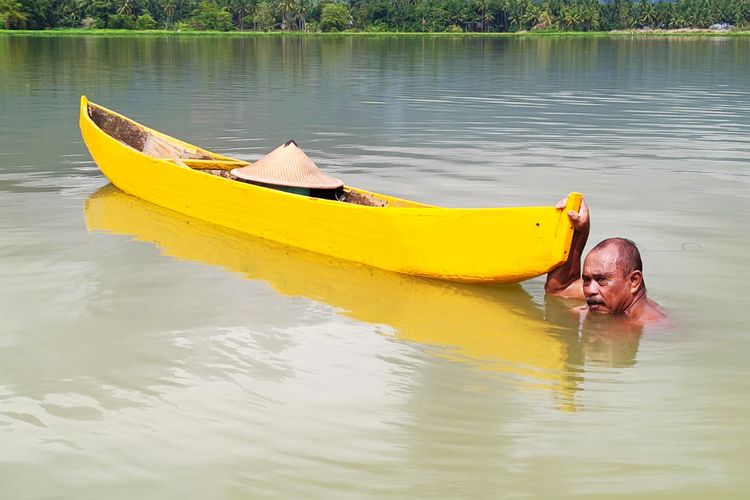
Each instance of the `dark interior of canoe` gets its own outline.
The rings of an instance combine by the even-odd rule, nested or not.
[[[204,150],[171,140],[162,135],[157,135],[129,120],[90,103],[88,103],[88,114],[97,126],[107,134],[122,143],[136,150],[153,157],[173,161],[180,165],[239,182],[249,182],[230,174],[232,169],[249,165],[249,162],[224,158]],[[356,191],[345,186],[337,189],[311,189],[308,196],[368,206],[381,207],[394,206],[389,200],[367,193]],[[284,189],[278,186],[256,183],[265,188]]]

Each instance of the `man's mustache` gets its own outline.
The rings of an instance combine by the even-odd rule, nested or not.
[[[595,298],[587,298],[586,301],[587,305],[591,306],[592,305],[600,305],[604,303],[599,299]]]

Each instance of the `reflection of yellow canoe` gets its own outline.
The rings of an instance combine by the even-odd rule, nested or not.
[[[392,326],[399,339],[444,347],[443,355],[463,360],[487,369],[516,373],[536,379],[544,386],[557,389],[570,396],[576,385],[566,376],[567,346],[555,333],[554,327],[541,319],[542,313],[519,285],[481,286],[449,283],[393,273],[354,263],[349,263],[259,239],[199,221],[145,202],[107,186],[88,199],[85,208],[87,228],[134,236],[138,240],[156,243],[167,254],[181,259],[221,266],[255,280],[263,280],[285,295],[308,297],[341,309],[344,314],[361,321]]]
[[[123,116],[89,102],[83,96],[80,111],[80,126],[84,141],[103,173],[123,191],[156,204],[223,226],[315,252],[402,273],[465,282],[516,282],[546,273],[566,259],[572,237],[572,228],[565,211],[579,208],[580,194],[570,195],[566,210],[544,207],[461,209],[436,207],[345,187],[349,200],[367,199],[372,206],[295,195],[226,178],[216,173],[248,163],[209,152],[142,126]]]

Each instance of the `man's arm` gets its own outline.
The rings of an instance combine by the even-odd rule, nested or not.
[[[584,199],[582,198],[579,213],[572,210],[567,214],[575,227],[568,259],[561,265],[548,273],[544,291],[549,294],[567,298],[584,298],[583,287],[581,277],[581,261],[590,230],[590,221],[589,210]],[[567,198],[556,203],[556,208],[564,209]]]

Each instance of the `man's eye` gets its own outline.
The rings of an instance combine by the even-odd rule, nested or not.
[[[607,281],[607,279],[605,278],[600,278],[596,280],[599,285],[606,285]]]

